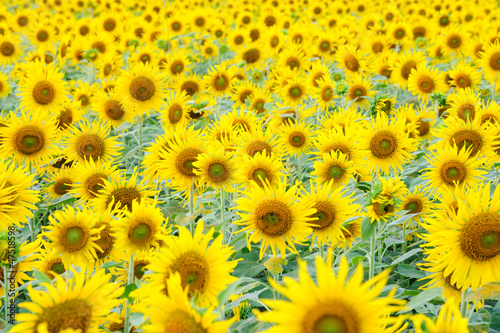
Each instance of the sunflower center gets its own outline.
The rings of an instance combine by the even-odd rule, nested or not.
[[[269,178],[267,171],[261,168],[256,168],[251,174],[251,176],[252,180],[256,182],[259,186],[263,186],[264,181]]]
[[[252,64],[256,62],[260,59],[260,52],[259,50],[255,48],[251,48],[243,53],[243,60],[248,64]]]
[[[121,106],[119,102],[115,100],[110,100],[106,102],[104,106],[104,110],[106,115],[113,120],[117,120],[121,119],[124,115],[125,113]]]
[[[54,185],[54,192],[59,195],[61,196],[67,193],[70,188],[72,181],[70,178],[62,178],[64,179],[59,179]]]
[[[106,201],[106,205],[108,208],[114,198],[114,204],[113,202],[112,210],[119,208],[119,209],[126,210],[130,212],[132,211],[132,203],[135,199],[139,202],[141,198],[141,194],[137,189],[133,188],[117,188],[111,193]]]
[[[416,69],[417,65],[417,64],[415,61],[411,60],[409,61],[408,61],[404,64],[403,65],[401,69],[401,73],[402,77],[406,80],[408,80],[410,74],[412,69]]]
[[[46,105],[50,103],[54,100],[55,96],[55,87],[48,81],[41,81],[37,83],[33,89],[33,94],[32,94],[35,101],[39,104]]]
[[[104,184],[104,179],[107,179],[107,175],[100,173],[95,173],[97,174],[93,174],[86,179],[84,185],[88,195],[92,198],[95,198],[97,193],[103,188]]]
[[[58,304],[53,305],[45,308],[38,318],[35,324],[35,327],[42,323],[47,323],[47,329],[49,333],[56,333],[68,329],[80,330],[83,332],[88,332],[92,321],[92,308],[86,301],[78,299],[70,299]]]
[[[376,133],[370,141],[370,148],[372,155],[379,159],[383,159],[389,157],[396,151],[397,145],[396,139],[394,135],[388,131],[382,131]]]
[[[65,239],[66,237],[66,242],[71,245],[76,245],[81,243],[85,235],[84,230],[80,227],[70,227],[66,232]]]
[[[495,71],[500,71],[500,52],[496,52],[491,55],[489,62],[490,67]]]
[[[150,226],[151,221],[144,222],[140,221],[136,226],[130,229],[128,237],[131,242],[137,245],[144,245],[149,243],[153,236],[153,231]]]
[[[181,86],[181,91],[185,91],[186,95],[191,96],[198,92],[199,88],[199,86],[196,82],[189,80],[187,81],[185,81]]]
[[[386,202],[376,202],[375,204],[374,202],[373,208],[375,212],[378,216],[383,216],[394,211],[394,205],[390,204],[389,204]]]
[[[344,57],[344,61],[345,67],[349,70],[354,72],[358,70],[360,66],[358,61],[356,57],[350,54],[349,54]]]
[[[112,251],[115,240],[115,238],[110,234],[111,230],[111,228],[109,224],[102,222],[95,225],[95,228],[99,228],[104,224],[105,224],[105,228],[100,231],[99,234],[100,238],[96,241],[96,243],[101,249],[102,250],[96,249],[97,258],[101,259],[106,258],[111,252]]]
[[[173,124],[174,124],[180,121],[182,117],[183,113],[182,110],[183,112],[182,106],[176,103],[175,103],[171,105],[169,109],[169,115],[168,113],[169,121]]]
[[[415,199],[405,204],[404,209],[405,210],[409,210],[408,214],[414,214],[418,213],[422,211],[422,202],[419,200]]]
[[[15,48],[13,44],[9,42],[3,42],[0,46],[0,50],[1,54],[7,57],[12,55],[15,51]]]
[[[214,88],[219,91],[224,91],[229,85],[229,80],[224,76],[221,75],[217,77],[214,82]]]
[[[328,102],[332,100],[333,98],[333,91],[330,87],[326,87],[328,88],[323,89],[321,93],[321,97],[323,101]]]
[[[110,18],[109,18],[104,21],[103,26],[106,31],[113,31],[115,29],[116,25],[116,21],[114,19]]]
[[[218,183],[227,180],[229,177],[229,173],[226,167],[223,163],[217,162],[209,165],[208,170],[208,175],[211,181]]]
[[[471,85],[471,81],[469,77],[470,76],[464,75],[460,75],[455,78],[456,85],[461,88],[469,87]]]
[[[475,156],[479,152],[482,147],[482,139],[480,135],[476,131],[472,130],[461,130],[454,134],[450,139],[450,144],[455,145],[460,151],[464,146],[466,149],[470,149],[470,156]]]
[[[175,163],[177,170],[185,176],[190,177],[194,177],[196,176],[193,170],[194,168],[193,163],[197,161],[197,158],[201,151],[197,149],[193,148],[189,148],[180,152],[177,157]]]
[[[259,100],[254,101],[253,106],[257,113],[261,113],[266,111],[264,107],[265,105],[265,101],[261,99],[257,99]]]
[[[198,253],[194,252],[188,252],[182,254],[171,264],[170,268],[172,272],[179,272],[183,288],[189,285],[189,297],[193,296],[196,292],[203,293],[207,288],[210,275],[209,265],[204,257]]]
[[[15,142],[16,150],[25,155],[29,155],[34,154],[42,150],[45,144],[44,135],[43,131],[34,126],[25,126],[20,129],[15,135]]]
[[[461,105],[457,113],[458,117],[466,121],[470,119],[474,119],[475,115],[475,106],[469,103],[464,103],[466,104]]]
[[[95,161],[104,155],[104,144],[101,138],[94,134],[84,134],[78,138],[76,142],[76,151],[79,156],[87,161],[91,157]]]
[[[248,146],[246,150],[246,152],[249,156],[254,157],[256,153],[259,153],[264,154],[268,157],[272,151],[272,149],[269,145],[268,143],[260,141],[252,141]]]
[[[199,323],[189,314],[182,310],[177,309],[167,314],[167,319],[164,326],[164,333],[208,333],[208,331],[202,327],[201,323]]]
[[[54,272],[58,274],[59,275],[65,272],[66,271],[63,263],[59,261],[54,263],[53,263],[49,269]]]
[[[306,314],[302,323],[302,331],[309,333],[356,333],[360,332],[359,327],[360,326],[358,317],[355,310],[349,305],[339,300],[335,300],[325,304],[318,304]]]
[[[457,161],[449,161],[444,163],[440,170],[440,174],[442,181],[449,185],[455,185],[454,182],[462,183],[465,179],[467,173],[465,167],[461,162]]]
[[[170,71],[171,69],[172,74],[181,74],[184,69],[184,65],[182,61],[177,60],[173,62],[172,63],[170,67]]]
[[[418,82],[417,84],[420,90],[421,91],[428,94],[432,92],[434,88],[434,82],[431,77],[424,75],[425,76],[421,76],[418,78]]]
[[[138,77],[134,78],[130,84],[129,91],[132,97],[137,100],[142,101],[146,101],[150,99],[154,96],[156,88],[154,83],[151,79],[144,77]]]
[[[305,135],[301,132],[297,131],[293,132],[289,135],[289,142],[292,146],[296,147],[300,147],[304,145],[306,140],[306,139]]]
[[[463,252],[470,258],[477,261],[486,261],[491,259],[500,254],[500,216],[496,213],[485,212],[475,216],[465,223],[460,234],[460,246]]]
[[[292,212],[286,204],[277,200],[265,200],[259,204],[255,211],[255,219],[257,227],[264,234],[271,237],[278,237],[284,234],[292,227],[293,219]]]
[[[149,266],[149,262],[145,260],[139,260],[136,262],[134,262],[134,274],[135,278],[140,279],[143,277],[146,270],[145,268],[148,264]]]
[[[448,43],[447,44],[449,48],[454,49],[456,49],[460,47],[461,45],[461,37],[455,34],[452,35],[447,38]]]
[[[351,87],[350,90],[350,96],[351,100],[357,100],[359,97],[366,96],[366,90],[364,87],[355,85],[356,86]],[[362,100],[361,98],[360,100]]]
[[[314,207],[317,211],[317,212],[309,217],[316,219],[309,222],[314,225],[312,226],[313,230],[322,230],[327,228],[331,226],[334,222],[336,217],[335,214],[335,209],[334,205],[326,201],[318,201]]]
[[[294,97],[295,98],[301,97],[302,93],[301,89],[298,87],[293,87],[289,89],[289,92],[290,96]]]
[[[328,168],[327,173],[328,174],[327,178],[330,179],[338,180],[339,179],[343,176],[344,172],[344,169],[341,167],[337,165],[333,165]]]

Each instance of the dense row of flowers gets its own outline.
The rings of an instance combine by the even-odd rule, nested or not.
[[[1,329],[9,332],[58,333],[115,332],[273,332],[322,333],[499,331],[500,233],[500,106],[495,102],[500,79],[500,30],[497,3],[477,0],[445,1],[250,1],[233,2],[199,0],[130,2],[117,0],[26,1],[8,0],[0,4],[0,233]],[[9,304],[19,305],[15,318],[10,317]]]

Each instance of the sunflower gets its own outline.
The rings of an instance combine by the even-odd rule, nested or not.
[[[99,267],[105,263],[111,261],[120,262],[126,260],[125,253],[123,249],[119,248],[115,245],[117,240],[116,231],[111,223],[115,222],[113,218],[109,214],[105,214],[106,216],[101,215],[97,222],[93,226],[92,228],[98,230],[98,234],[99,238],[96,242],[100,249],[96,249],[96,256],[95,261],[92,266],[89,263],[88,269],[91,269]]]
[[[94,102],[93,97],[94,94],[97,90],[99,86],[97,83],[91,84],[87,82],[77,81],[71,93],[74,101],[79,102],[81,108],[85,110],[89,110]]]
[[[1,141],[0,148],[1,155],[5,158],[12,156],[19,163],[24,163],[31,166],[46,163],[56,152],[55,144],[57,139],[55,123],[53,118],[45,118],[41,112],[34,113],[26,112],[22,112],[21,116],[17,117],[14,113],[11,113],[9,122],[6,127],[2,127]]]
[[[493,43],[491,43],[484,47],[484,51],[479,53],[481,58],[477,61],[479,66],[482,70],[484,74],[484,78],[488,81],[494,82],[498,82],[500,79],[499,72],[500,74],[500,44],[498,40]]]
[[[288,279],[284,280],[285,285],[280,285],[274,281],[270,281],[271,285],[281,294],[285,296],[287,300],[265,300],[264,303],[270,307],[271,311],[260,313],[257,319],[278,324],[268,329],[270,333],[285,332],[295,333],[308,332],[380,332],[394,331],[402,325],[403,318],[391,316],[393,312],[403,309],[404,301],[394,299],[395,289],[391,290],[387,296],[379,297],[387,282],[389,274],[388,270],[363,283],[363,270],[361,266],[357,267],[351,278],[347,280],[349,269],[348,260],[342,257],[337,275],[333,269],[333,252],[329,251],[325,263],[320,256],[316,256],[315,265],[317,279],[313,280],[308,271],[306,263],[299,259],[299,281]]]
[[[189,71],[190,62],[186,51],[177,49],[168,55],[164,64],[159,64],[159,66],[167,72],[171,76],[176,76],[184,73]]]
[[[204,78],[205,86],[205,90],[209,91],[212,95],[218,97],[222,97],[230,92],[231,86],[231,82],[233,75],[234,70],[231,68],[229,68],[225,65],[218,65],[211,68],[205,76]]]
[[[28,275],[33,271],[33,267],[36,259],[36,254],[39,245],[37,241],[26,241],[20,245],[20,240],[12,240],[12,235],[10,238],[8,233],[2,233],[0,236],[0,247],[3,257],[0,268],[0,281],[4,282],[8,281],[9,285],[8,292],[12,292],[12,289],[17,289],[26,282],[34,280],[34,278]],[[3,284],[0,288],[0,295],[5,296],[5,287]],[[7,268],[7,278],[5,277],[5,273],[3,268]]]
[[[338,125],[331,129],[320,131],[318,135],[315,139],[314,146],[317,150],[314,154],[319,158],[322,158],[324,154],[334,153],[345,155],[347,161],[351,161],[355,164],[360,163],[363,159],[362,154],[356,143],[357,139],[357,127],[353,124],[349,124],[343,128]]]
[[[58,254],[62,254],[62,259],[65,264],[82,264],[82,260],[88,263],[93,263],[96,253],[99,248],[97,244],[99,230],[93,229],[92,227],[96,220],[96,216],[86,208],[79,210],[70,206],[66,206],[61,210],[56,211],[49,217],[50,225],[45,229],[44,234],[50,241],[50,247]]]
[[[345,134],[348,135],[349,130],[357,130],[359,126],[363,128],[367,127],[367,122],[365,117],[361,113],[357,112],[357,106],[350,106],[345,108],[341,107],[337,107],[335,111],[331,113],[327,113],[320,121],[321,127],[325,129],[330,130],[340,131]]]
[[[311,221],[313,232],[311,243],[312,245],[317,237],[319,246],[325,244],[336,244],[344,240],[344,232],[348,230],[343,228],[342,225],[347,219],[355,215],[359,207],[359,205],[353,203],[355,199],[351,199],[352,195],[346,195],[346,191],[341,188],[335,189],[333,181],[326,184],[316,184],[319,186],[311,186],[311,191],[301,199],[308,202],[314,202],[314,206],[316,213],[310,216],[315,219]]]
[[[165,79],[164,74],[151,65],[138,62],[131,65],[129,71],[123,71],[117,82],[116,93],[121,96],[121,100],[125,111],[138,114],[146,113],[147,116],[154,110],[159,110],[166,95]]]
[[[470,88],[473,90],[477,90],[478,86],[481,82],[481,74],[476,68],[465,62],[461,62],[454,66],[452,70],[447,73],[451,80],[448,82],[453,86],[454,86],[458,89]]]
[[[481,120],[481,124],[489,123],[490,125],[499,124],[500,124],[500,105],[499,105],[494,101],[490,101],[487,105],[482,108],[478,110],[478,116]]]
[[[268,129],[264,131],[263,127],[257,126],[253,133],[249,132],[241,133],[236,142],[237,146],[237,153],[239,156],[248,155],[251,157],[254,157],[256,153],[260,153],[265,154],[268,156],[273,152],[277,159],[281,158],[283,152],[277,138],[272,130]]]
[[[243,60],[245,64],[247,69],[253,68],[260,67],[263,59],[263,54],[262,47],[259,42],[259,44],[255,43],[251,43],[243,49],[239,51],[241,59]]]
[[[214,229],[212,227],[203,235],[204,223],[199,220],[193,236],[186,227],[179,227],[179,236],[166,239],[165,245],[146,268],[155,273],[147,276],[151,286],[158,286],[161,291],[170,295],[171,290],[166,288],[165,282],[169,281],[174,273],[179,273],[182,287],[187,289],[187,294],[190,298],[194,296],[197,304],[201,306],[215,305],[217,301],[217,296],[230,283],[235,282],[236,278],[230,275],[237,264],[236,260],[230,261],[228,260],[233,253],[231,247],[222,245],[222,234],[213,240]]]
[[[212,148],[210,148],[205,152],[197,156],[197,160],[193,164],[193,172],[200,177],[199,182],[202,185],[206,185],[213,188],[222,189],[229,192],[233,192],[232,184],[234,181],[236,171],[238,167],[236,161],[230,157],[230,154],[225,154],[223,150]]]
[[[120,143],[116,142],[116,137],[110,137],[110,125],[102,121],[95,121],[91,123],[87,120],[82,120],[79,124],[80,129],[74,126],[73,125],[71,133],[67,136],[65,143],[66,147],[66,153],[69,158],[75,161],[82,161],[91,159],[96,160],[108,161],[112,160],[118,156],[120,148]]]
[[[119,220],[115,222],[113,227],[116,233],[116,248],[126,250],[129,254],[136,253],[142,253],[147,252],[154,248],[158,249],[165,240],[166,236],[170,233],[163,225],[165,219],[160,209],[156,207],[156,201],[150,204],[142,200],[140,201],[134,200],[130,211],[125,211],[123,217]]]
[[[170,141],[166,150],[159,152],[159,157],[163,159],[163,163],[160,164],[158,169],[159,173],[164,179],[171,180],[171,185],[180,190],[187,190],[197,183],[200,177],[194,173],[194,162],[196,162],[199,156],[203,151],[204,142],[200,140],[201,136],[200,131],[195,131],[192,127],[186,130],[186,136]]]
[[[287,151],[290,156],[296,157],[305,154],[309,153],[311,148],[313,144],[313,131],[311,127],[306,125],[305,121],[299,121],[298,123],[294,123],[289,125],[285,125],[280,128],[280,132],[279,143],[282,150]]]
[[[337,248],[345,249],[348,247],[352,247],[357,241],[355,240],[361,238],[361,218],[359,218],[344,224],[341,230],[343,234],[343,237],[337,245]]]
[[[65,166],[58,171],[50,174],[47,180],[47,182],[52,184],[45,188],[42,193],[46,194],[44,201],[49,203],[58,198],[68,193],[72,186],[72,179],[70,174],[70,170]]]
[[[187,96],[185,91],[171,91],[168,96],[166,100],[165,105],[160,110],[160,118],[163,122],[165,126],[170,126],[174,127],[184,128],[188,122],[187,113],[189,96]]]
[[[354,46],[350,45],[345,45],[339,49],[336,55],[339,68],[344,68],[346,73],[351,74],[361,74],[362,71],[366,70],[366,60],[361,56],[361,52],[357,50]]]
[[[485,172],[478,169],[481,164],[482,166],[482,161],[476,158],[471,158],[464,145],[459,151],[456,147],[445,145],[438,152],[434,153],[432,160],[425,157],[431,165],[427,173],[423,175],[423,179],[428,179],[432,188],[439,189],[445,187],[452,189],[459,185],[471,185],[480,181]]]
[[[450,283],[460,288],[466,288],[471,287],[473,291],[489,282],[498,282],[499,271],[500,249],[498,237],[500,225],[500,188],[496,187],[491,193],[491,183],[487,183],[483,186],[479,186],[468,193],[465,201],[458,200],[458,208],[456,212],[437,212],[439,219],[428,219],[424,228],[434,230],[434,233],[423,236],[429,242],[425,246],[430,248],[428,253],[439,253],[442,257],[442,266],[446,266],[444,273],[445,277],[451,274]],[[435,269],[441,269],[438,265]]]
[[[114,216],[119,215],[125,211],[131,212],[134,200],[140,202],[145,201],[149,203],[153,200],[148,197],[154,196],[157,192],[151,189],[151,185],[146,184],[147,179],[143,179],[140,183],[137,179],[139,175],[135,172],[127,179],[125,175],[120,175],[117,181],[110,181],[106,179],[102,179],[103,183],[102,187],[93,199],[93,203],[99,211],[101,213],[111,212]]]
[[[354,168],[353,162],[348,160],[346,155],[339,152],[333,152],[329,153],[325,153],[319,161],[314,162],[314,171],[310,174],[316,177],[315,181],[319,184],[329,183],[333,184],[333,188],[343,187],[348,183],[350,179],[354,178],[355,169]]]
[[[481,107],[480,95],[475,93],[472,88],[465,88],[459,90],[454,94],[448,95],[447,102],[450,106],[447,110],[447,113],[452,116],[459,118],[464,121],[473,120]]]
[[[250,251],[252,241],[255,243],[262,240],[259,258],[262,258],[268,247],[270,247],[274,257],[278,249],[281,253],[281,257],[285,258],[285,254],[287,250],[297,253],[294,243],[300,244],[311,232],[312,221],[316,218],[311,217],[316,211],[313,207],[314,202],[296,202],[297,196],[298,185],[291,186],[287,191],[284,183],[280,182],[277,186],[272,187],[266,184],[261,188],[257,186],[252,187],[245,192],[246,197],[241,197],[236,200],[240,213],[237,214],[242,218],[234,223],[245,227],[237,232],[246,232],[247,245]]]
[[[418,187],[412,192],[407,192],[405,196],[402,199],[400,205],[400,210],[405,210],[409,211],[405,214],[419,214],[412,217],[409,221],[417,221],[425,218],[435,209],[435,205],[432,199],[430,199],[428,193],[420,188]]]
[[[182,273],[174,273],[164,282],[166,290],[168,288],[168,296],[157,292],[151,292],[149,297],[144,297],[141,303],[143,307],[141,311],[151,317],[151,322],[144,328],[149,332],[153,333],[174,332],[197,332],[220,333],[227,332],[233,320],[219,321],[215,321],[218,315],[214,314],[212,309],[204,312],[203,316],[197,312],[190,302],[189,291],[189,287],[184,287]],[[192,265],[197,263],[192,259],[187,259],[186,265]],[[200,267],[195,268],[200,270]]]
[[[414,140],[409,138],[405,130],[405,124],[404,119],[396,118],[391,122],[384,113],[379,113],[372,121],[371,126],[365,130],[359,141],[360,148],[364,150],[370,168],[378,171],[382,171],[388,175],[390,168],[402,170],[402,165],[406,163],[411,156],[409,152],[415,149]]]
[[[200,76],[194,73],[188,74],[183,73],[175,76],[174,87],[179,93],[184,91],[186,95],[192,98],[195,94],[199,95],[201,93],[203,82]]]
[[[246,112],[244,110],[234,107],[233,107],[232,111],[226,113],[221,116],[221,122],[227,118],[237,132],[248,132],[253,133],[255,126],[260,126],[260,122],[258,118],[255,114]]]
[[[66,134],[67,130],[70,130],[72,125],[74,126],[81,118],[83,114],[83,110],[82,110],[78,101],[71,101],[67,100],[57,111],[55,115],[56,121],[56,126],[59,132]]]
[[[306,55],[304,51],[302,46],[294,43],[289,43],[291,44],[286,45],[283,51],[280,52],[280,55],[277,63],[284,67],[287,67],[292,70],[297,71],[301,71],[305,68],[306,60]]]
[[[43,273],[52,280],[58,275],[65,273],[67,268],[64,264],[61,255],[54,251],[49,244],[43,241],[38,240],[32,244],[36,244],[38,249],[38,253],[34,256],[39,260],[33,262],[33,268]]]
[[[133,271],[134,277],[132,281],[140,280],[145,278],[145,274],[151,271],[146,267],[151,264],[152,255],[145,252],[140,252],[135,255],[133,262]],[[130,270],[130,261],[124,264],[123,268],[121,267],[117,268],[116,276],[116,280],[126,285],[128,282],[128,277]]]
[[[470,39],[469,33],[458,25],[456,26],[447,28],[442,31],[442,35],[438,39],[438,43],[442,44],[444,55],[454,54],[458,56],[462,55],[468,48],[468,43]]]
[[[265,52],[266,52],[268,57],[275,57],[282,49],[286,42],[286,37],[279,26],[275,25],[270,28],[265,30],[261,40],[264,45]]]
[[[346,93],[348,101],[351,101],[355,105],[361,107],[369,106],[370,102],[367,98],[371,98],[374,93],[370,90],[374,88],[371,83],[366,76],[358,75],[352,75],[348,80],[347,84],[349,87]]]
[[[378,221],[386,221],[396,215],[396,210],[399,206],[402,194],[406,191],[405,183],[398,178],[393,178],[387,179],[383,178],[379,178],[377,183],[372,186],[372,192],[369,199],[368,213],[367,217],[371,217],[371,223]]]
[[[8,64],[15,63],[23,53],[20,46],[21,42],[20,37],[17,35],[8,32],[4,34],[0,34],[0,64]]]
[[[35,290],[32,285],[28,285],[29,298],[33,301],[21,303],[20,307],[27,309],[27,313],[19,314],[17,318],[19,323],[12,328],[11,332],[24,333],[36,333],[41,324],[46,325],[47,332],[60,332],[71,329],[91,333],[98,333],[100,325],[108,320],[112,308],[116,307],[122,301],[118,298],[123,292],[125,288],[120,288],[114,283],[109,282],[111,275],[107,275],[104,270],[100,270],[85,281],[85,272],[76,273],[74,278],[66,280],[57,275],[55,285],[47,283],[41,283],[47,289]]]
[[[394,84],[398,84],[401,88],[406,89],[407,85],[412,69],[416,69],[418,64],[425,63],[425,55],[420,52],[407,52],[400,55],[395,58],[393,66],[390,70],[392,70],[390,78]]]
[[[235,107],[241,107],[246,105],[246,103],[257,89],[257,86],[253,82],[246,80],[238,81],[234,80],[232,84],[231,91],[232,89],[231,100],[235,103]]]
[[[254,111],[255,113],[259,115],[267,112],[266,105],[272,101],[270,94],[264,91],[263,89],[257,88],[255,90],[250,97],[250,105],[249,109]]]
[[[296,76],[290,80],[280,89],[276,91],[286,105],[295,106],[302,103],[305,98],[307,97],[308,93],[308,87],[305,79],[298,76]]]
[[[433,93],[440,92],[444,92],[448,89],[444,82],[443,75],[438,69],[434,68],[428,68],[425,63],[419,63],[417,67],[411,70],[411,74],[408,78],[407,87],[410,92],[417,94],[420,99],[425,103],[429,100],[429,95]]]
[[[30,27],[26,34],[31,41],[33,46],[34,45],[40,48],[49,48],[56,42],[57,34],[53,26],[51,26],[49,22],[47,22],[43,21],[39,21],[32,25]]]
[[[263,187],[265,183],[269,183],[272,187],[278,184],[283,166],[280,160],[275,157],[273,151],[269,154],[258,152],[252,157],[246,154],[241,156],[241,162],[235,173],[235,182],[244,184],[246,186],[250,185],[255,182],[258,186]]]
[[[6,97],[10,94],[11,90],[10,84],[8,82],[8,78],[4,73],[0,72],[0,100]]]
[[[39,110],[42,112],[48,112],[55,113],[68,98],[67,96],[68,92],[65,81],[63,79],[63,73],[59,71],[54,65],[47,65],[39,60],[28,64],[25,70],[25,77],[19,82],[19,87],[21,103],[21,107],[25,107],[30,110]]]
[[[121,100],[118,94],[113,90],[107,94],[103,91],[97,91],[93,97],[92,108],[93,112],[104,122],[109,123],[113,129],[117,127],[124,122],[128,122],[132,123],[134,119],[134,115],[130,112],[126,112],[122,105]]]
[[[480,119],[478,117],[466,122],[461,120],[458,121],[452,117],[448,117],[443,122],[443,126],[438,129],[435,134],[438,138],[442,139],[442,141],[438,141],[434,146],[437,147],[447,144],[457,148],[459,150],[464,147],[472,157],[491,156],[493,153],[493,143],[496,137],[495,129],[487,123],[481,125]]]
[[[110,162],[104,162],[100,160],[94,161],[91,157],[90,159],[81,161],[71,168],[72,185],[69,193],[75,197],[79,198],[79,202],[86,202],[96,197],[96,196],[104,186],[104,180],[114,181],[118,179],[119,173],[117,167]]]

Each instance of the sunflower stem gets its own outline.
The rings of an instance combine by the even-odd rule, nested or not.
[[[403,223],[403,238],[402,249],[403,253],[405,253],[407,249],[406,236],[406,223]]]
[[[297,157],[297,179],[300,183],[301,181],[301,170],[302,172],[301,159],[299,154]]]
[[[128,285],[134,282],[134,253],[132,253],[132,254],[129,261],[129,265],[128,270],[129,268],[128,275]],[[131,305],[127,297],[126,306],[126,313],[124,321],[124,333],[129,333],[129,329],[130,309],[130,305]]]
[[[369,279],[371,279],[374,277],[375,265],[375,251],[376,237],[375,233],[371,236],[370,241],[370,252]]]
[[[222,219],[221,227],[223,236],[222,243],[223,245],[228,244],[229,244],[228,239],[227,231],[226,227],[225,210],[225,190],[221,188],[220,193],[221,215],[221,221]]]
[[[191,234],[194,235],[194,229],[195,219],[193,218],[194,210],[194,183],[192,180],[189,191],[189,209],[190,219],[189,226]]]
[[[465,318],[466,316],[466,312],[468,303],[466,300],[468,289],[464,289],[466,290],[462,291],[461,303],[460,307],[461,313],[461,317]]]
[[[496,83],[494,80],[492,90],[492,100],[495,101],[496,99]]]

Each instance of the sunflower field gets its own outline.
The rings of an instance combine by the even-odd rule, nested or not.
[[[150,333],[390,333],[394,332],[431,333],[500,332],[500,105],[496,102],[500,86],[500,0],[331,0],[169,0],[3,0],[0,4],[0,332],[39,333],[145,332]]]

